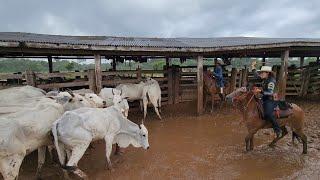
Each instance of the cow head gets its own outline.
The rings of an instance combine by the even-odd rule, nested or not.
[[[56,101],[64,106],[64,110],[67,111],[73,110],[76,109],[83,107],[93,107],[93,105],[84,97],[78,94],[71,94],[68,92],[61,92],[56,96],[51,97],[56,100]]]
[[[139,133],[137,138],[139,139],[138,141],[141,146],[145,149],[149,149],[148,135],[148,131],[146,127],[145,128],[144,124],[140,124],[142,125],[139,125],[139,131],[138,131]]]
[[[123,113],[125,117],[128,117],[129,105],[127,99],[128,98],[124,98],[120,96],[122,95],[114,95],[113,100],[113,106]]]
[[[86,93],[82,95],[84,96],[82,97],[86,97],[84,98],[89,101],[92,105],[93,106],[98,108],[102,108],[106,106],[106,101],[104,100],[100,97],[93,93]]]

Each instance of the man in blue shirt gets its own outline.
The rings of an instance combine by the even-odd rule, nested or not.
[[[223,70],[221,65],[223,65],[224,64],[222,60],[220,59],[215,59],[215,67],[213,73],[214,78],[215,76],[216,82],[218,84],[216,84],[219,89],[219,97],[222,99],[220,100],[224,100],[224,95],[223,91],[224,85]]]

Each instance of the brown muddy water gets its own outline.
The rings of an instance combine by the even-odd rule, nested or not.
[[[275,148],[269,148],[268,143],[273,139],[273,132],[270,130],[264,130],[257,133],[255,137],[255,149],[247,154],[244,150],[244,138],[246,134],[246,129],[244,125],[240,123],[240,116],[230,109],[225,109],[221,112],[212,114],[208,113],[200,117],[195,116],[196,103],[186,103],[173,106],[167,106],[163,108],[163,115],[165,122],[161,123],[151,108],[145,123],[149,131],[149,137],[150,149],[146,151],[142,149],[130,147],[124,150],[124,154],[120,156],[111,155],[114,168],[112,172],[105,169],[104,142],[96,142],[93,149],[88,149],[85,155],[79,163],[79,167],[88,175],[90,179],[140,179],[320,179],[320,101],[297,102],[306,112],[306,134],[308,135],[309,147],[307,155],[301,155],[302,149],[302,145],[293,146],[291,143],[291,134],[279,142]],[[19,179],[33,179],[36,171],[36,155],[34,152],[24,160]],[[60,168],[47,160],[42,175],[43,179],[63,179],[62,172]],[[132,113],[137,115],[128,118],[138,123],[142,117],[141,113],[137,111]]]

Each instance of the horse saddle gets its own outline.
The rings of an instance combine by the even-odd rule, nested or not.
[[[284,118],[288,118],[292,113],[293,115],[292,107],[293,106],[289,103],[285,101],[275,101],[276,107],[274,109],[274,113],[276,118],[279,119]],[[261,100],[256,100],[257,104],[259,115],[263,120],[264,118],[264,114],[262,102]]]
[[[293,106],[289,103],[285,101],[275,101],[275,102],[277,105],[275,109],[275,114],[277,118],[286,118],[290,116],[292,113],[293,115],[292,107]]]

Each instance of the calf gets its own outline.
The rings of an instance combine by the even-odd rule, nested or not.
[[[125,118],[117,106],[117,103],[116,105],[103,109],[91,108],[82,108],[67,112],[58,120],[53,124],[52,131],[54,138],[54,143],[56,147],[61,165],[67,170],[71,170],[74,173],[82,178],[87,178],[86,174],[77,167],[79,161],[92,141],[95,141],[100,139],[104,139],[106,144],[106,160],[107,158],[106,167],[111,168],[110,156],[112,151],[112,144],[117,144],[121,147],[124,148],[131,144],[135,147],[142,147],[145,149],[149,149],[148,136],[148,132],[144,124],[138,125]],[[64,162],[68,156],[67,163]]]

